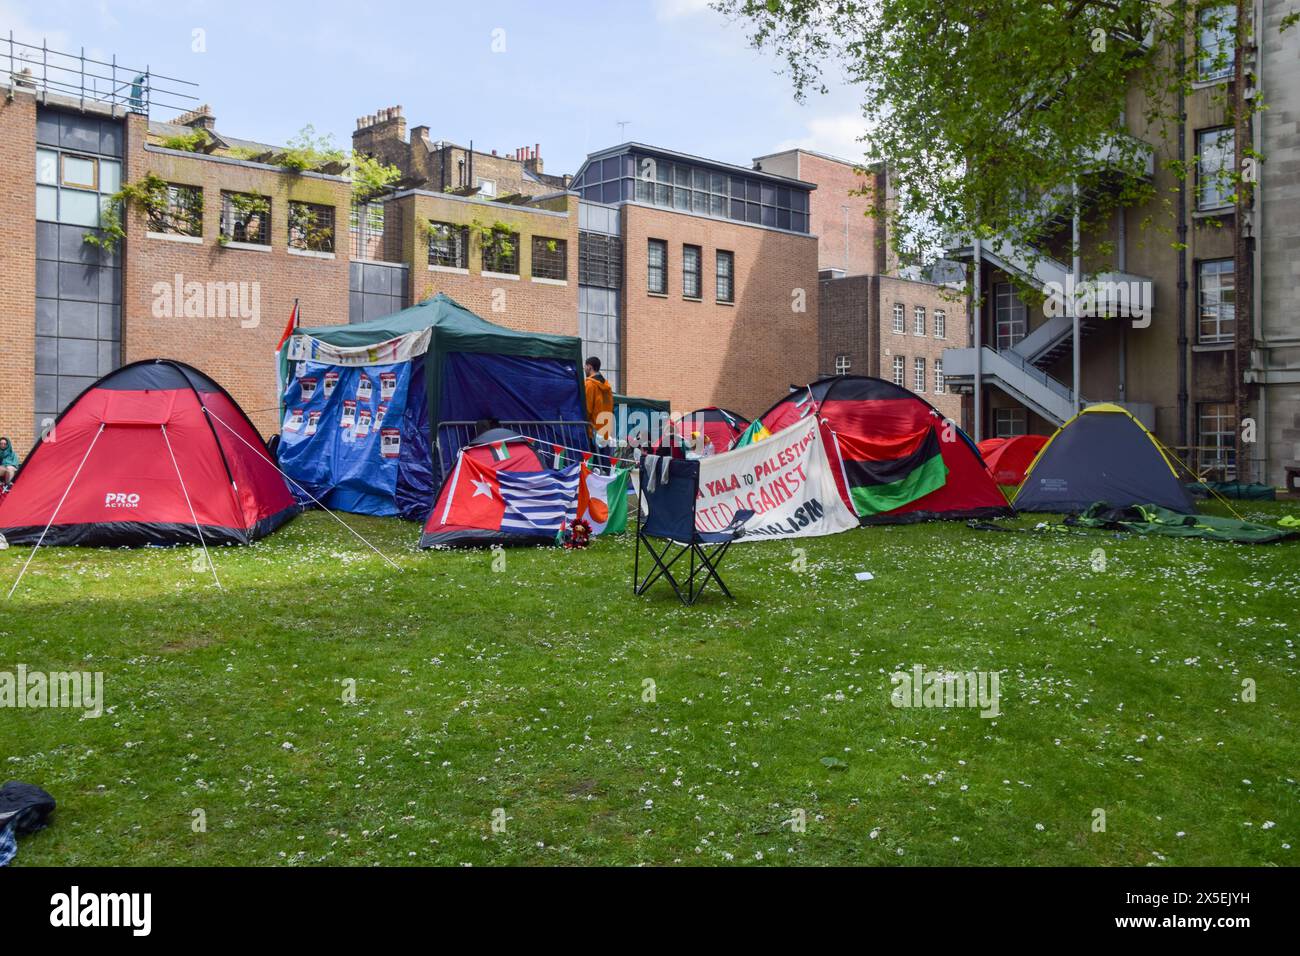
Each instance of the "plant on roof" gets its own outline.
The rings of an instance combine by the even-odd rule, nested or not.
[[[317,136],[313,125],[308,124],[301,129],[297,135],[289,140],[284,148],[271,158],[272,163],[294,172],[319,169],[326,166],[345,163],[347,159],[347,153],[335,144],[332,135]]]
[[[161,140],[160,144],[163,148],[188,152],[199,152],[209,143],[209,137],[206,131],[201,128],[194,128],[188,132],[165,137]]]
[[[111,195],[101,212],[101,222],[97,231],[88,233],[83,237],[83,241],[107,252],[114,252],[125,237],[125,227],[123,221],[123,211],[133,204],[141,208],[151,223],[164,224],[170,216],[201,216],[201,211],[187,206],[179,207],[180,211],[172,208],[170,184],[154,173],[150,172],[136,182],[125,184],[115,193]]]
[[[385,163],[375,157],[353,150],[349,171],[352,182],[353,201],[364,204],[384,192],[401,177],[401,171],[397,166]]]

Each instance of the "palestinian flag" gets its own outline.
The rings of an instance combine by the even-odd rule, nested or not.
[[[623,533],[627,530],[628,489],[630,470],[625,468],[616,470],[613,475],[601,475],[591,472],[587,465],[583,463],[579,485],[576,517],[587,521],[594,535]]]
[[[506,441],[502,441],[491,445],[491,453],[495,461],[504,461],[510,458],[510,452]]]
[[[901,435],[835,435],[852,506],[862,518],[888,512],[922,498],[945,485],[948,473],[935,427],[928,423],[919,430]]]

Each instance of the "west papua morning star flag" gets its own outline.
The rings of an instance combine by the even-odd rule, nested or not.
[[[493,469],[461,453],[454,471],[425,525],[420,546],[553,543],[565,522],[575,518],[580,475],[577,463],[559,471],[520,472]]]
[[[696,527],[708,533],[724,529],[737,511],[750,510],[756,512],[745,524],[745,533],[738,541],[827,535],[856,528],[859,520],[840,494],[823,441],[821,425],[816,416],[809,416],[752,445],[700,459],[700,484],[696,507]]]

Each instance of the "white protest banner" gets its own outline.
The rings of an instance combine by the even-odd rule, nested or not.
[[[858,518],[840,497],[815,415],[750,446],[700,459],[700,485],[696,508],[696,527],[703,532],[718,531],[726,527],[738,510],[752,510],[756,514],[745,523],[745,535],[738,540],[791,538],[832,534],[858,527]]]

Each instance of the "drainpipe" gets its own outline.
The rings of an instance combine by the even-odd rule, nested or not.
[[[1254,342],[1259,345],[1260,365],[1267,368],[1269,354],[1262,321],[1262,295],[1263,275],[1261,258],[1263,225],[1263,197],[1262,178],[1268,174],[1256,163],[1257,176],[1252,192],[1254,199],[1252,265],[1252,327]],[[1270,484],[1270,451],[1267,426],[1267,409],[1269,390],[1268,382],[1260,381],[1257,387],[1257,455],[1259,463],[1258,473],[1251,476],[1253,481]],[[1264,49],[1261,36],[1264,22],[1262,0],[1255,0],[1252,6],[1252,42],[1255,51],[1253,59],[1254,87],[1256,91],[1263,88],[1263,71]],[[1255,156],[1263,155],[1262,129],[1263,121],[1262,113],[1252,117],[1251,139]]]
[[[1127,387],[1126,383],[1127,365],[1127,351],[1128,317],[1121,322],[1118,376],[1118,387],[1120,403],[1127,402]],[[1118,209],[1117,238],[1117,269],[1122,274],[1127,273],[1126,226],[1126,211],[1121,205]]]
[[[1177,193],[1178,289],[1177,301],[1178,393],[1178,445],[1184,449],[1189,458],[1187,418],[1188,408],[1188,376],[1186,312],[1187,308],[1187,247],[1188,229],[1186,203],[1186,116],[1185,95],[1180,82],[1177,99],[1178,121],[1177,127],[1178,145],[1178,167],[1180,171]],[[1186,0],[1179,0],[1177,11],[1180,24],[1177,57],[1179,76],[1183,76],[1186,69]]]
[[[973,245],[973,292],[971,304],[972,324],[975,360],[974,373],[974,438],[977,443],[982,440],[982,316],[981,301],[982,273],[982,246],[980,238],[975,238]]]
[[[1080,318],[1078,312],[1078,292],[1081,280],[1080,219],[1079,196],[1077,180],[1072,183],[1073,208],[1072,221],[1072,242],[1073,246],[1072,267],[1072,292],[1068,297],[1070,314],[1072,319],[1073,411],[1076,415],[1081,411],[1081,388]]]

